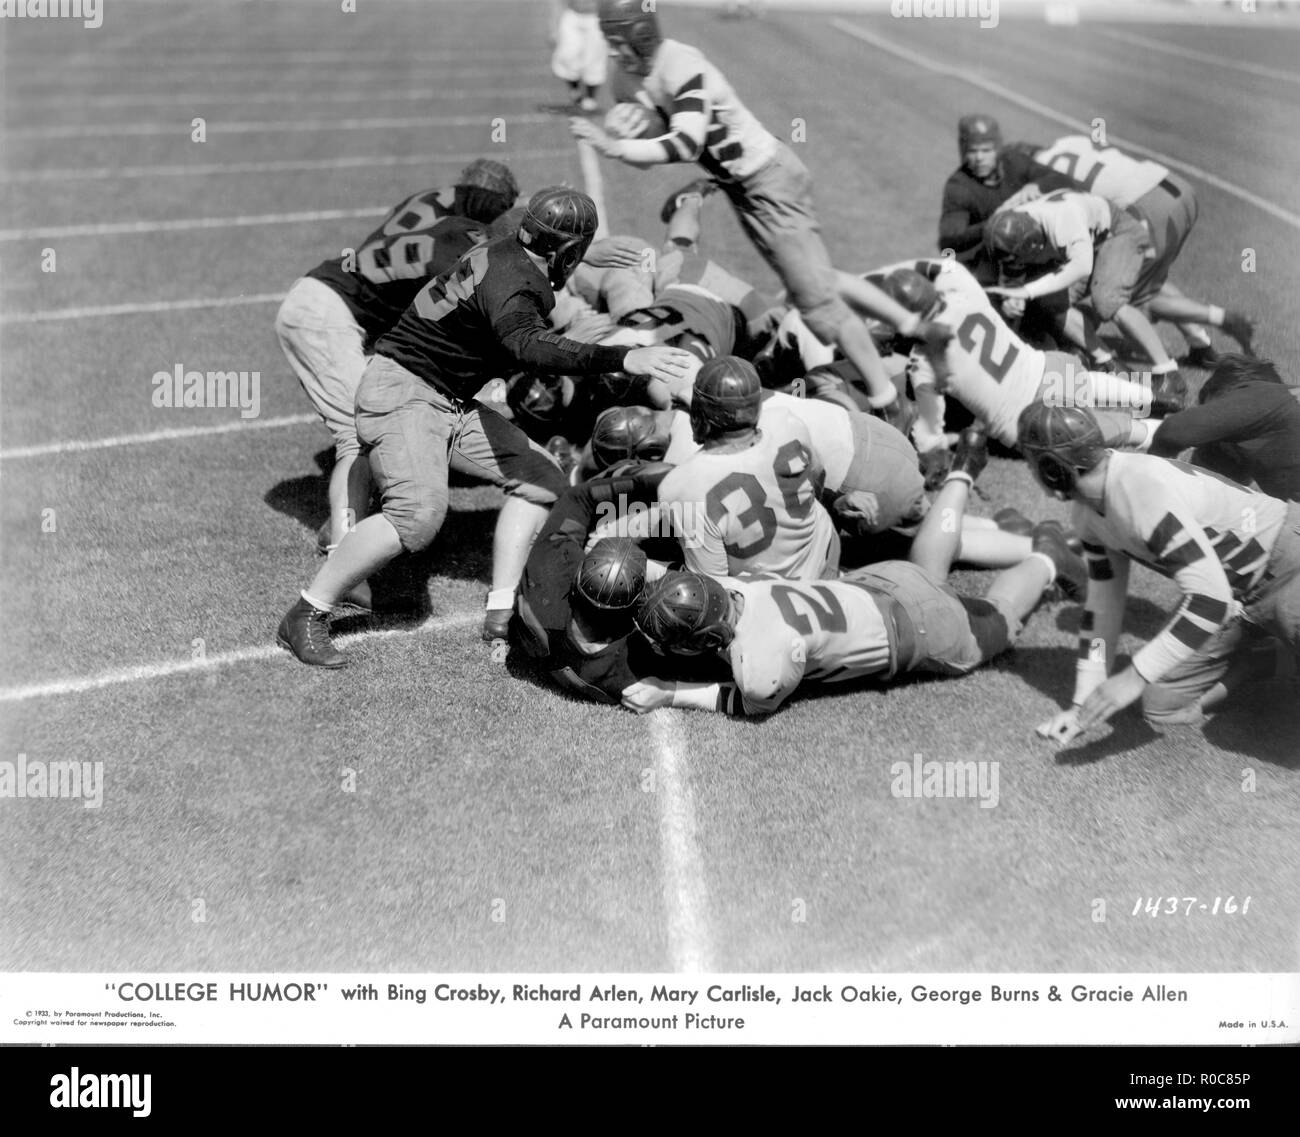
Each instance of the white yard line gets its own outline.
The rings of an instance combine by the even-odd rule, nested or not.
[[[284,293],[244,295],[232,297],[185,299],[180,300],[140,302],[114,305],[40,310],[29,312],[15,312],[0,314],[0,325],[28,324],[64,320],[107,317],[188,310],[214,309],[275,303],[284,299]]]
[[[388,207],[376,208],[304,211],[291,213],[252,215],[218,218],[198,218],[157,221],[124,222],[23,229],[0,230],[0,242],[26,240],[91,236],[111,236],[199,230],[381,217],[388,213]]]
[[[15,702],[74,694],[131,683],[154,681],[174,675],[210,671],[237,664],[283,657],[298,667],[287,651],[272,642],[214,654],[201,659],[166,660],[103,672],[90,676],[77,676],[39,683],[0,689],[0,703]],[[472,612],[430,619],[413,628],[364,631],[337,637],[334,642],[339,647],[362,641],[453,630],[474,623],[482,617],[480,612]]]
[[[1050,120],[1085,134],[1090,133],[1091,125],[1060,112],[1005,86],[958,67],[954,67],[886,40],[863,28],[839,18],[833,18],[830,22],[833,27],[880,50],[932,72],[960,80]],[[1120,148],[1139,153],[1171,168],[1180,170],[1255,207],[1295,229],[1300,230],[1300,215],[1202,169],[1134,142],[1110,134],[1109,141]]]
[[[459,164],[483,156],[484,150],[466,152],[355,156],[325,159],[291,159],[186,165],[119,166],[45,168],[0,175],[0,183],[64,182],[69,180],[146,178],[181,176],[221,176],[238,174],[380,168],[442,164]],[[505,151],[499,155],[503,160],[512,161],[566,157],[572,152],[567,148]]]
[[[539,53],[526,51],[477,53],[450,51],[432,52],[334,51],[256,51],[232,53],[200,53],[189,56],[168,51],[164,56],[153,50],[146,59],[124,60],[115,56],[111,45],[107,50],[78,58],[78,67],[104,67],[119,71],[134,64],[153,73],[161,73],[170,68],[188,71],[202,65],[220,65],[228,71],[233,64],[249,67],[279,67],[291,63],[336,62],[363,62],[386,63],[396,67],[406,62],[439,63],[457,63],[479,67],[493,63],[515,63],[536,62]],[[62,65],[67,61],[52,53],[40,53],[33,57],[17,53],[7,62],[11,75],[23,75],[25,60],[36,69]]]
[[[89,440],[76,440],[46,443],[0,451],[0,460],[16,460],[57,454],[76,453],[158,442],[258,430],[277,429],[319,422],[318,415],[305,413],[265,419],[252,419],[202,426],[175,428]]]
[[[473,115],[429,115],[389,118],[339,119],[304,119],[268,121],[227,121],[217,118],[209,123],[211,137],[235,134],[260,134],[412,128],[481,127],[486,132],[491,130],[493,118],[503,118],[507,126],[551,122],[555,116],[543,113],[500,113],[494,115],[484,112]],[[169,136],[185,139],[191,136],[191,121],[200,106],[186,103],[187,110],[178,113],[177,121],[156,123],[43,125],[8,129],[5,133],[9,140],[52,140],[56,139],[139,136]]]
[[[205,105],[270,105],[307,100],[313,103],[357,103],[362,97],[354,90],[346,91],[333,90],[308,94],[299,91],[227,92],[202,94],[186,93],[185,105],[200,113]],[[462,101],[478,98],[556,98],[559,93],[553,86],[545,88],[508,88],[490,91],[438,88],[365,90],[363,99],[373,101],[425,101],[429,102]],[[24,107],[26,111],[65,107],[87,111],[105,107],[160,106],[173,108],[178,104],[175,93],[153,92],[107,96],[66,96],[37,99],[37,107]]]
[[[682,973],[707,973],[715,970],[708,914],[708,896],[704,868],[696,834],[696,814],[686,758],[689,749],[682,730],[682,711],[661,709],[646,717],[656,750],[655,793],[658,804],[664,904],[666,910],[670,960],[673,970]]]

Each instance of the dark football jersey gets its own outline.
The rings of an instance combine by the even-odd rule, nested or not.
[[[580,343],[552,332],[547,318],[556,301],[546,275],[530,259],[515,235],[507,235],[471,250],[455,266],[423,287],[392,329],[377,341],[374,349],[458,399],[469,399],[489,380],[524,368],[568,374],[622,370],[628,349]]]
[[[570,592],[579,567],[585,555],[585,543],[600,514],[624,508],[634,500],[645,505],[655,499],[655,487],[632,477],[593,480],[568,489],[554,505],[531,551],[519,587],[516,604],[517,618],[513,626],[519,646],[535,659],[566,689],[597,701],[618,702],[624,688],[637,680],[628,663],[629,644],[627,635],[592,654],[582,653],[570,642],[567,633],[571,615]],[[640,676],[654,673],[649,670],[641,670]]]
[[[325,261],[306,274],[331,286],[342,298],[371,342],[392,327],[427,281],[454,266],[463,254],[486,238],[485,225],[451,213],[454,189],[424,191],[399,204],[355,252]]]

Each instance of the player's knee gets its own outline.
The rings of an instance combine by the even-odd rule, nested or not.
[[[1093,286],[1090,295],[1091,306],[1100,322],[1112,321],[1115,316],[1129,301],[1130,291],[1122,287],[1113,285]]]
[[[839,343],[844,333],[846,325],[856,319],[848,308],[837,296],[831,295],[818,299],[813,303],[799,302],[798,307],[805,324],[822,343],[829,345]]]
[[[1144,690],[1141,702],[1141,707],[1144,719],[1152,726],[1193,725],[1200,723],[1204,718],[1200,695],[1156,683],[1152,683]]]
[[[562,472],[557,468],[553,473],[549,471],[541,472],[529,481],[516,483],[506,487],[506,496],[518,498],[535,505],[550,509],[567,487],[567,483]]]
[[[431,545],[438,533],[445,518],[447,509],[446,504],[432,503],[395,504],[385,503],[383,513],[396,530],[404,550],[411,553],[419,552]]]
[[[355,432],[347,432],[340,430],[333,431],[335,462],[340,463],[348,459],[354,459],[360,454],[361,444]]]

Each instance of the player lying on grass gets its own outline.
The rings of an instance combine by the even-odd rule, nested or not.
[[[1082,618],[1073,705],[1037,728],[1041,735],[1065,744],[1139,700],[1146,719],[1153,724],[1194,723],[1247,678],[1243,648],[1255,637],[1275,635],[1294,651],[1300,648],[1300,506],[1252,491],[1217,474],[1177,461],[1107,449],[1101,428],[1087,409],[1033,405],[1022,412],[1019,442],[1036,478],[1047,492],[1073,503],[1072,522],[1082,539],[1090,579]],[[1164,629],[1135,654],[1127,666],[1115,672],[1117,641],[1123,626],[1130,564],[1135,560],[1177,584],[1184,597]]]
[[[1115,147],[1095,146],[1089,136],[1063,136],[1042,149],[1029,144],[1016,144],[1037,160],[1071,181],[1075,189],[1100,196],[1121,210],[1131,210],[1147,227],[1157,247],[1163,247],[1163,277],[1197,222],[1199,207],[1193,185],[1159,163],[1130,156]],[[1195,366],[1212,366],[1216,359],[1206,324],[1221,328],[1235,339],[1248,355],[1254,326],[1249,316],[1186,297],[1165,278],[1157,293],[1142,306],[1149,317],[1177,323],[1191,349],[1186,362]],[[1024,193],[1049,192],[1052,186],[1026,186]]]
[[[871,407],[890,421],[903,412],[867,330],[836,294],[834,270],[813,209],[811,176],[800,159],[761,125],[739,99],[723,75],[696,48],[662,37],[654,9],[640,0],[599,0],[600,27],[619,59],[614,79],[620,99],[629,91],[667,128],[655,137],[613,138],[593,122],[572,119],[571,131],[602,154],[641,168],[670,163],[698,162],[727,195],[743,228],[759,251],[784,282],[791,300],[823,343],[836,343],[866,381]],[[921,334],[939,334],[928,327]]]
[[[959,542],[960,526],[950,523],[964,512],[971,485],[987,458],[983,435],[968,431],[947,480],[917,536],[908,561],[883,561],[834,581],[804,582],[759,578],[718,580],[698,573],[672,572],[648,587],[635,616],[641,633],[672,658],[712,653],[730,663],[731,682],[695,683],[643,679],[624,692],[623,706],[641,713],[669,706],[760,716],[776,710],[804,682],[839,682],[867,677],[888,681],[910,672],[964,675],[1007,649],[1059,570],[1074,560],[1060,528],[1045,523],[1035,534],[1034,551],[1025,561],[999,574],[984,599],[962,598],[945,583]]]
[[[1293,389],[1285,386],[1272,363],[1238,354],[1226,353],[1219,355],[1213,372],[1199,391],[1199,404],[1166,418],[1155,428],[1154,439],[1145,449],[1155,455],[1172,458],[1191,447],[1196,447],[1190,461],[1243,483],[1255,482],[1263,493],[1285,500],[1300,501],[1300,404]]]
[[[912,434],[922,455],[947,446],[952,438],[944,429],[945,397],[951,394],[985,425],[989,435],[1007,447],[1015,447],[1017,418],[1024,407],[1035,401],[1076,401],[1110,409],[1102,416],[1117,444],[1126,445],[1144,438],[1146,431],[1134,429],[1134,416],[1150,403],[1150,394],[1143,386],[1115,375],[1086,371],[1075,356],[1062,352],[1044,352],[1030,346],[1012,331],[968,269],[949,257],[905,263],[887,270],[882,286],[904,306],[952,329],[953,337],[939,352],[919,342],[910,349],[907,373],[920,413]]]
[[[598,222],[594,201],[585,194],[559,186],[534,193],[518,231],[477,247],[451,270],[425,285],[394,327],[378,340],[357,394],[357,432],[382,500],[382,510],[353,528],[281,622],[276,639],[305,663],[337,669],[347,662],[329,640],[329,614],[341,597],[403,551],[416,552],[432,543],[447,513],[449,468],[500,486],[508,495],[498,518],[494,541],[492,579],[482,634],[489,639],[504,637],[528,550],[565,482],[558,466],[548,453],[507,420],[473,398],[489,379],[524,367],[583,374],[622,370],[671,382],[683,375],[692,357],[676,349],[659,347],[628,349],[584,345],[553,334],[547,321],[555,295],[592,242]]]
[[[433,277],[451,268],[464,253],[485,238],[486,227],[512,206],[519,192],[511,171],[502,163],[480,158],[463,169],[453,187],[423,191],[400,202],[356,250],[323,262],[291,286],[274,322],[279,341],[304,390],[334,439],[335,461],[330,477],[328,549],[333,551],[349,528],[367,513],[371,488],[367,461],[360,458],[355,419],[356,394],[373,342],[395,324],[417,293]]]

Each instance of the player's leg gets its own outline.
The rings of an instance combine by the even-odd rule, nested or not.
[[[363,465],[355,477],[355,489],[351,488],[352,471],[360,449],[355,428],[355,395],[365,368],[364,333],[339,295],[327,285],[312,278],[302,278],[291,287],[276,316],[275,329],[280,345],[307,395],[334,439],[335,463],[327,486],[330,515],[329,546],[336,546],[357,518],[363,516],[369,495],[369,483],[362,478],[368,468]]]
[[[841,523],[856,514],[856,522],[848,526],[848,531],[866,535],[917,523],[925,516],[929,506],[916,450],[902,433],[880,419],[854,411],[849,415],[853,439],[853,456],[840,488],[841,500],[846,496],[850,499],[843,507],[837,499],[835,513]],[[870,496],[861,500],[864,508],[854,509],[853,504],[859,494]]]
[[[1157,726],[1200,724],[1205,712],[1222,702],[1248,679],[1247,659],[1241,650],[1245,645],[1249,628],[1242,620],[1236,619],[1216,633],[1192,656],[1181,663],[1155,683],[1148,684],[1141,699],[1142,713],[1147,722]]]
[[[946,479],[919,528],[908,556],[909,561],[921,567],[935,580],[944,582],[961,551],[965,512],[974,481],[988,463],[987,438],[978,428],[963,431],[954,453],[952,465]]]
[[[334,668],[347,662],[334,648],[329,635],[328,616],[340,599],[402,552],[423,550],[434,539],[445,517],[448,502],[447,453],[454,422],[454,407],[442,396],[391,360],[377,355],[368,366],[357,394],[357,434],[367,452],[374,481],[382,496],[382,512],[366,518],[348,533],[280,624],[277,639],[304,663]]]
[[[583,87],[580,109],[587,113],[595,112],[598,108],[596,96],[601,85],[605,82],[607,65],[608,49],[595,15],[588,15],[582,20],[583,53],[584,57],[581,76]]]
[[[546,520],[547,512],[567,486],[564,475],[550,454],[510,422],[481,403],[469,404],[451,451],[451,465],[457,472],[496,484],[506,492],[507,499],[499,515],[494,537],[492,580],[487,602],[483,634],[485,639],[504,638],[515,599],[515,593],[533,543]]]
[[[1203,325],[1218,327],[1236,340],[1246,354],[1252,354],[1253,321],[1247,314],[1188,297],[1166,280],[1159,293],[1148,301],[1146,307],[1152,317],[1176,323],[1193,349],[1211,347],[1211,340]]]
[[[903,412],[903,406],[867,327],[839,296],[837,275],[822,237],[813,207],[811,178],[805,166],[786,146],[779,146],[775,157],[737,191],[729,191],[732,203],[751,241],[782,279],[792,304],[797,307],[810,330],[825,344],[835,344],[863,377],[872,408],[889,420]]]

